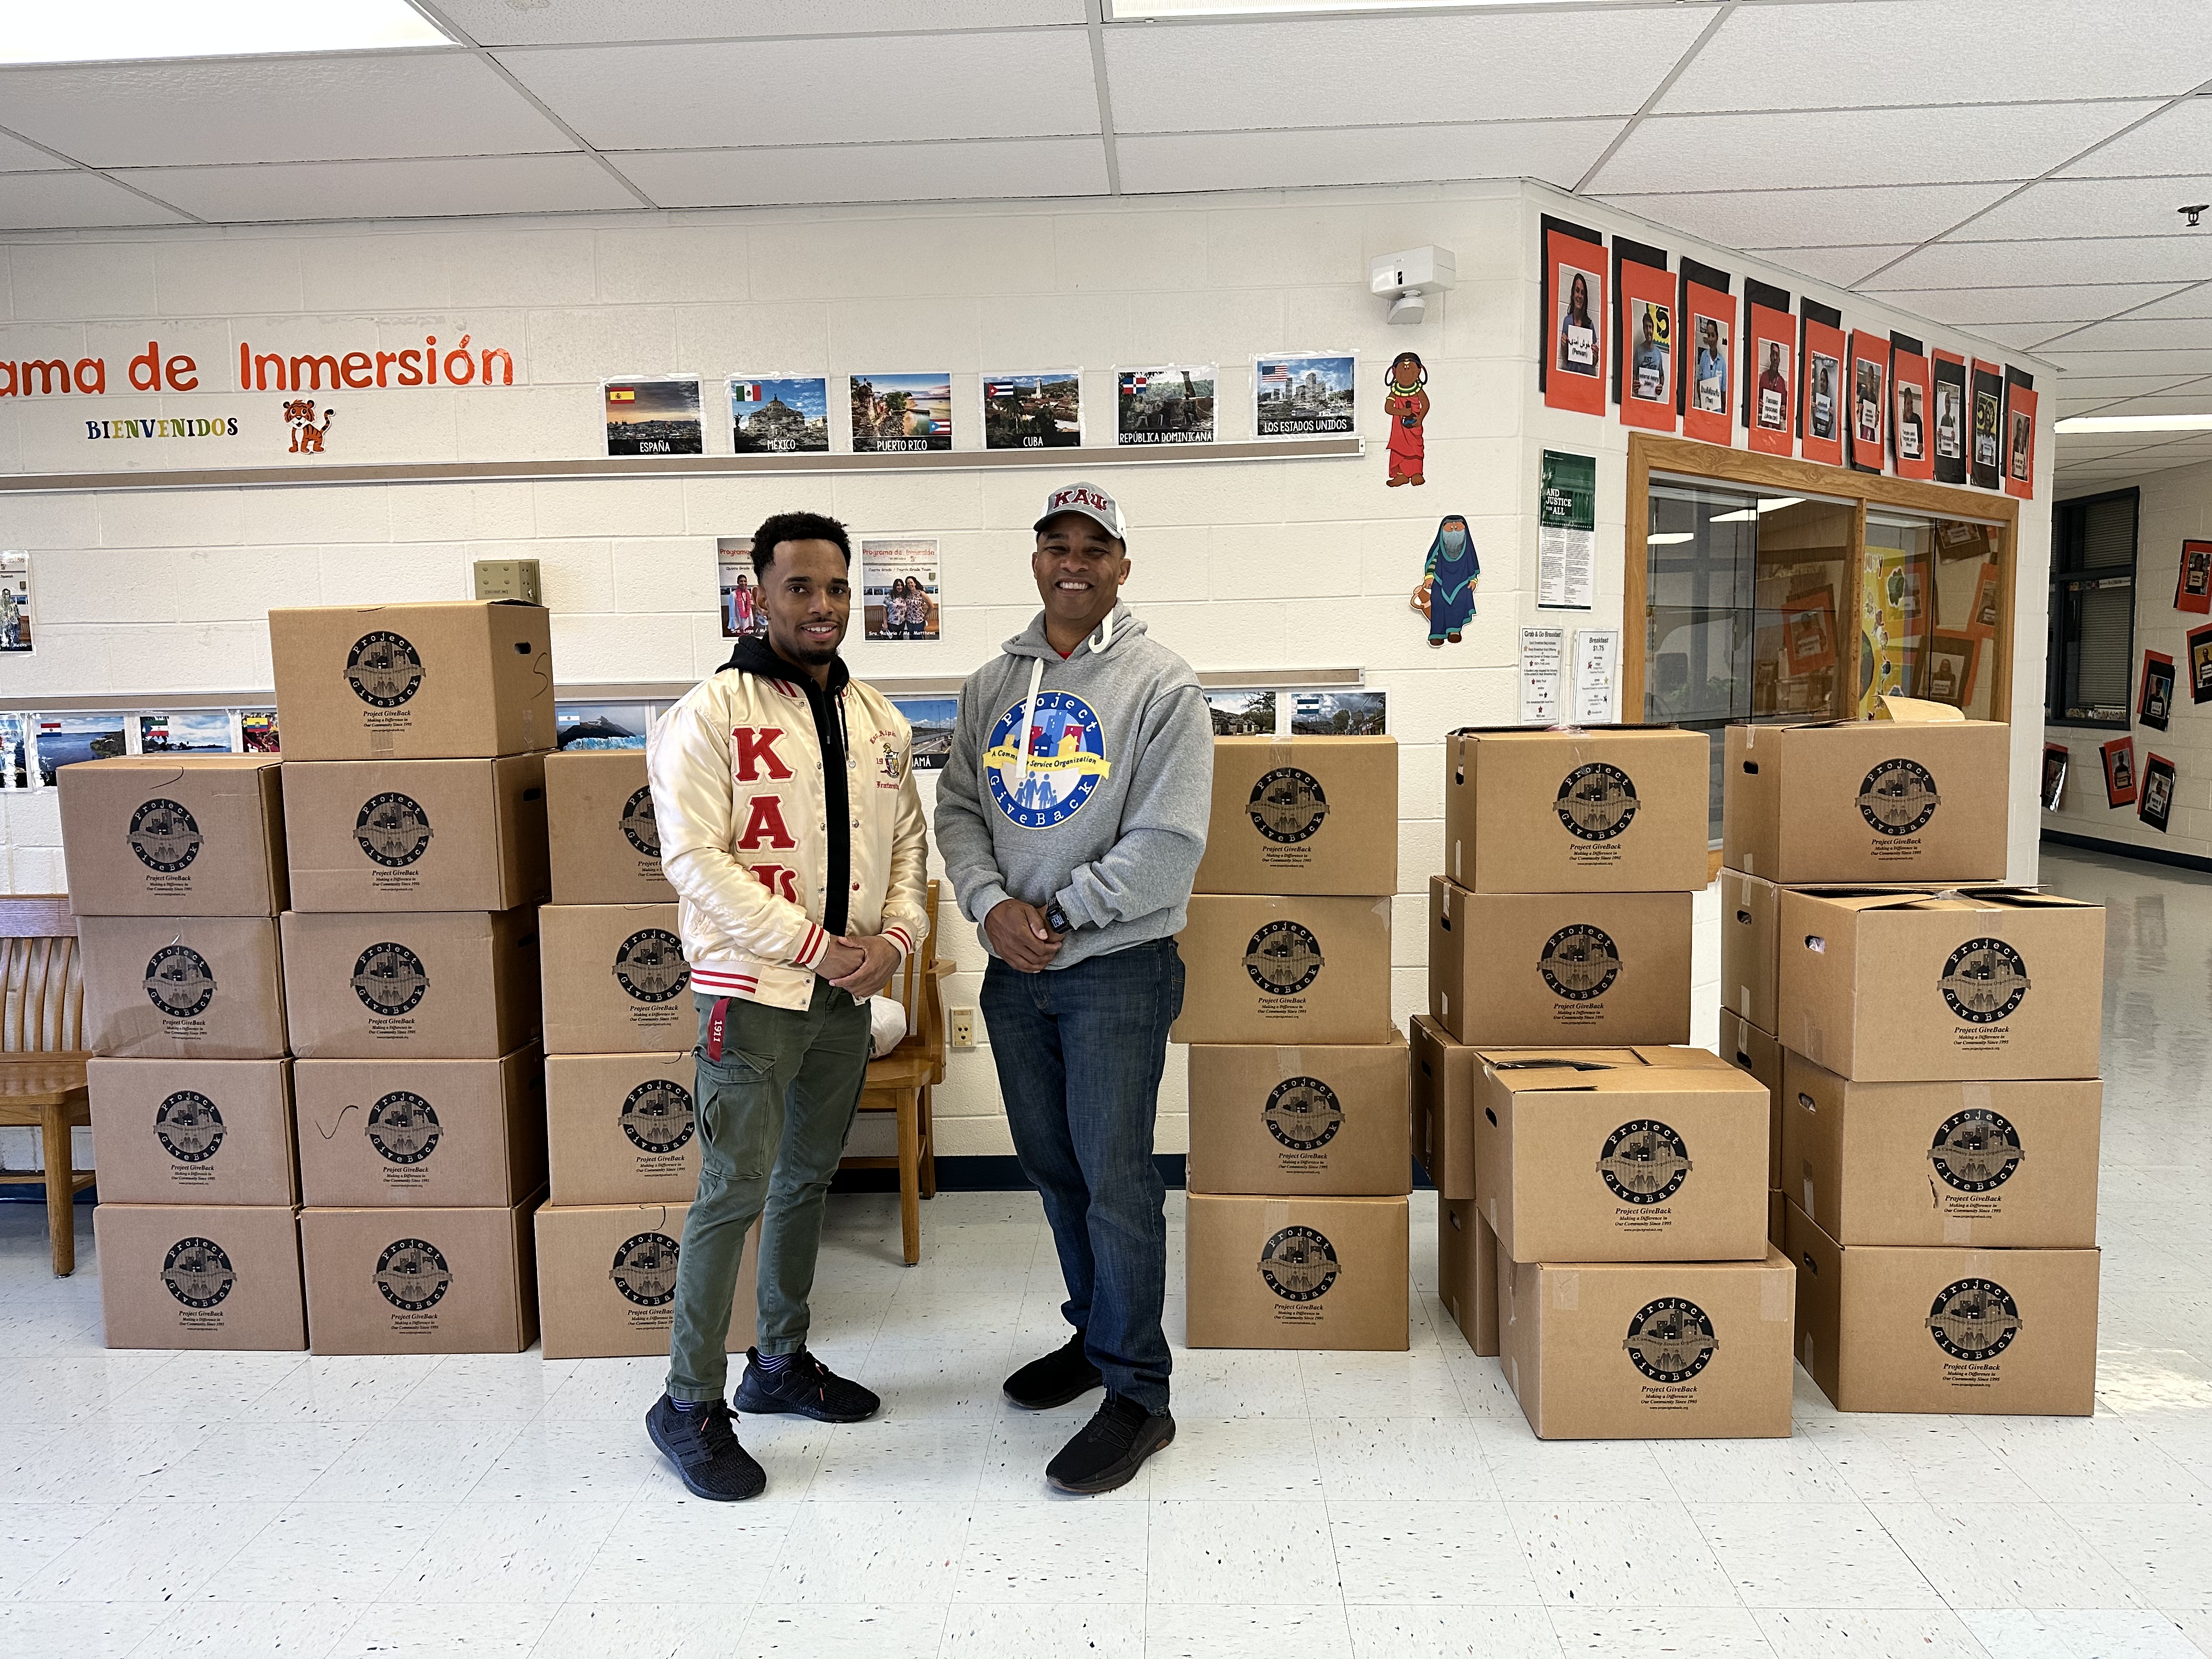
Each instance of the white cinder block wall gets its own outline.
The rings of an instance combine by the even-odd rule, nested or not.
[[[0,356],[106,356],[109,393],[0,401],[0,467],[21,471],[289,464],[279,394],[235,392],[238,343],[290,354],[403,349],[429,335],[512,352],[514,385],[338,392],[326,461],[520,459],[599,454],[601,377],[682,372],[702,378],[709,453],[729,449],[719,380],[729,373],[952,371],[958,447],[980,447],[974,413],[980,374],[1080,365],[1093,441],[1110,438],[1113,367],[1165,362],[1219,363],[1220,437],[1248,438],[1253,353],[1351,348],[1361,357],[1364,459],[1115,467],[1102,476],[1132,519],[1130,601],[1156,634],[1203,670],[1358,666],[1389,694],[1401,751],[1401,894],[1395,912],[1394,1006],[1400,1021],[1425,1005],[1425,878],[1442,865],[1442,732],[1515,719],[1518,625],[1620,623],[1626,435],[1616,422],[1542,411],[1534,385],[1540,213],[1557,211],[1799,289],[1801,279],[1537,187],[1508,183],[1111,201],[15,236],[0,251]],[[271,605],[465,598],[473,559],[529,556],[543,562],[562,682],[690,680],[720,664],[713,544],[791,506],[831,511],[855,531],[934,533],[943,540],[944,636],[938,643],[849,643],[859,675],[964,674],[1032,614],[1028,526],[1052,473],[971,473],[60,494],[0,500],[0,545],[33,551],[40,649],[0,662],[0,696],[253,690],[270,684],[264,614]],[[1594,613],[1538,613],[1533,592],[1538,453],[1546,445],[1599,455],[1599,598]],[[1478,618],[1462,645],[1432,652],[1407,599],[1438,518],[1465,514],[1483,555]],[[1379,384],[1391,355],[1410,347],[1431,368],[1426,486],[1387,489]],[[1418,329],[1389,328],[1364,283],[1369,257],[1431,242],[1455,251],[1460,282]],[[939,1150],[949,1156],[1010,1152],[988,1048],[955,1053],[938,1104]],[[64,887],[53,794],[0,794],[10,891]],[[88,441],[86,419],[236,416],[236,439]],[[135,394],[122,370],[150,339],[198,360],[202,390]],[[1697,1041],[1715,1035],[1717,913],[1709,896],[1698,911]],[[982,956],[948,901],[943,945],[960,963],[951,1000],[974,1006]],[[2021,639],[2039,640],[2045,537],[2023,536]],[[1186,1146],[1181,1055],[1164,1087],[1160,1150]],[[1854,301],[1846,320],[1967,341]]]

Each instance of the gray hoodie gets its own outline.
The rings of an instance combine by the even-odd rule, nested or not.
[[[993,908],[1012,896],[1042,908],[1055,898],[1075,927],[1051,965],[1055,969],[1180,932],[1206,838],[1212,804],[1212,721],[1194,672],[1181,657],[1146,638],[1146,626],[1119,604],[1109,619],[1065,660],[1047,641],[1042,613],[963,684],[951,749],[937,785],[935,828],[940,854],[963,913],[979,927]]]

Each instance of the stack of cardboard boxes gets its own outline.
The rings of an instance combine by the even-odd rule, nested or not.
[[[1711,1054],[1688,1048],[1692,891],[1705,884],[1711,758],[1702,736],[1662,728],[1462,731],[1448,740],[1446,872],[1431,884],[1431,1013],[1414,1022],[1415,1148],[1439,1188],[1439,1294],[1478,1352],[1496,1352],[1533,1428],[1542,1438],[1787,1435],[1790,1430],[1791,1268],[1768,1242],[1767,1089]]]
[[[280,717],[291,906],[283,915],[284,1005],[294,1054],[307,1298],[313,1347],[323,1353],[520,1352],[537,1336],[529,1218],[542,1194],[545,1163],[537,914],[548,880],[544,756],[554,736],[549,613],[535,605],[482,602],[272,611],[269,620]]]
[[[271,757],[142,757],[79,763],[58,775],[68,878],[80,936],[86,1037],[96,1055],[87,1067],[101,1200],[94,1217],[108,1346],[295,1350],[306,1346],[292,1128],[292,1065],[287,1055],[277,916],[286,901],[284,830],[278,766]]]
[[[551,843],[551,903],[539,914],[549,957],[565,968],[545,977],[546,1109],[550,1150],[550,1200],[535,1224],[545,1356],[549,1358],[655,1354],[668,1347],[678,1247],[699,1176],[694,999],[678,932],[676,893],[664,875],[643,750],[568,750],[545,764]],[[756,1234],[749,1242],[732,1322],[732,1343],[749,1346],[755,1317]]]
[[[1726,954],[1724,988],[1739,1028],[1771,1007],[1780,1075],[1778,1182],[1787,1250],[1798,1268],[1797,1358],[1840,1410],[2086,1414],[2093,1411],[2099,1256],[2094,1245],[2104,915],[2100,908],[1999,885],[2007,848],[2008,728],[1983,721],[1931,721],[1907,705],[1898,720],[1730,731],[1727,757],[1725,927],[1740,934]]]
[[[1390,906],[1397,873],[1397,746],[1389,738],[1217,738],[1209,841],[1179,945],[1187,971],[1184,1004],[1173,1037],[1189,1045],[1186,1340],[1192,1347],[1399,1350],[1407,1346],[1407,1049],[1393,1028],[1390,1009]]]

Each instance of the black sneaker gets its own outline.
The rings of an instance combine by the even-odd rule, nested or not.
[[[1091,1422],[1060,1451],[1046,1469],[1048,1483],[1058,1491],[1085,1495],[1109,1492],[1127,1483],[1150,1455],[1165,1448],[1175,1438],[1176,1425],[1168,1411],[1152,1413],[1125,1397],[1109,1393]]]
[[[1085,1334],[1079,1330],[1061,1349],[1023,1366],[1005,1381],[1002,1391],[1012,1404],[1024,1410],[1040,1411],[1058,1407],[1103,1384],[1102,1374],[1085,1356]]]
[[[689,1411],[679,1410],[665,1392],[648,1413],[646,1422],[653,1443],[671,1460],[688,1489],[697,1497],[714,1501],[738,1501],[754,1498],[764,1490],[767,1477],[761,1465],[738,1443],[729,1407],[720,1400],[701,1403]]]
[[[774,1373],[761,1368],[757,1349],[748,1348],[746,1369],[732,1401],[738,1410],[756,1414],[795,1413],[828,1423],[855,1423],[871,1417],[881,1407],[880,1397],[856,1382],[838,1376],[804,1348],[793,1355],[787,1365]]]

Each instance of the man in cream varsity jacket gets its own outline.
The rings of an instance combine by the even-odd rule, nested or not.
[[[728,1328],[746,1231],[761,1217],[757,1341],[733,1401],[738,1409],[850,1423],[873,1414],[880,1401],[807,1353],[808,1307],[828,1189],[852,1125],[871,1049],[868,998],[884,988],[926,932],[926,824],[910,767],[910,726],[884,696],[850,678],[838,652],[850,614],[849,544],[842,525],[814,514],[781,514],[765,521],[752,541],[769,637],[740,641],[725,668],[690,692],[652,732],[647,760],[664,871],[679,896],[679,927],[700,1019],[696,1102],[702,1167],[679,1249],[667,1391],[647,1414],[648,1431],[696,1495],[727,1502],[762,1492],[766,1475],[738,1443],[724,1395]]]

